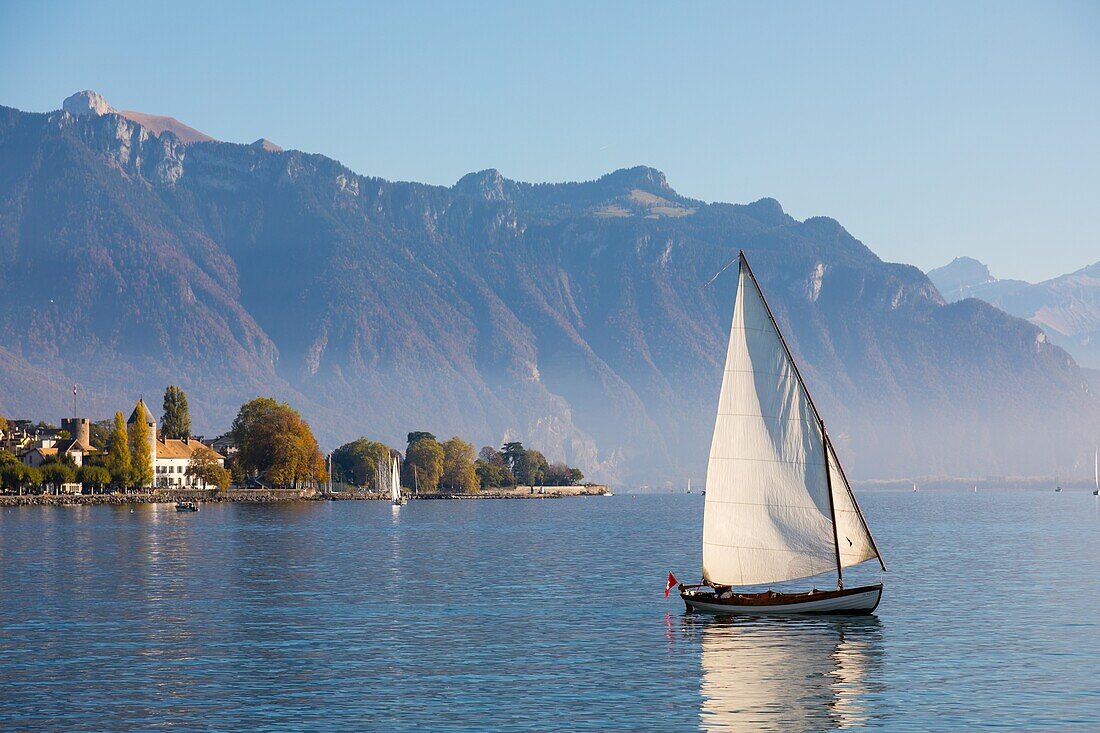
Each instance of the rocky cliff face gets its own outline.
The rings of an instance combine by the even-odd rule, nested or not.
[[[929,276],[950,302],[973,296],[990,303],[1013,315],[1024,318],[1043,329],[1052,342],[1066,349],[1080,365],[1100,369],[1100,262],[1065,275],[1035,284],[1017,280],[1002,280],[992,277],[984,264],[969,258],[957,258],[951,264],[928,272]]]
[[[852,472],[858,476],[1052,471],[1084,454],[1100,413],[1080,369],[1034,326],[975,300],[946,305],[929,279],[913,267],[884,263],[832,219],[793,220],[770,198],[748,205],[706,204],[679,196],[657,170],[635,167],[583,183],[533,185],[509,180],[495,170],[471,174],[449,188],[364,177],[323,156],[214,142],[181,143],[112,113],[35,115],[0,109],[0,413],[61,417],[73,382],[84,384],[87,412],[100,417],[174,382],[188,390],[198,432],[224,430],[242,400],[271,393],[299,405],[328,447],[365,433],[399,446],[410,429],[462,435],[480,444],[520,438],[598,478],[655,485],[703,477],[736,281],[729,273],[701,287],[745,248]]]

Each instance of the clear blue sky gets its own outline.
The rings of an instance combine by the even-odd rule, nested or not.
[[[1041,280],[1100,259],[1100,3],[838,3],[751,4],[480,3],[470,7],[414,3],[49,3],[0,1],[0,104],[35,111],[57,110],[64,96],[87,87],[100,91],[115,107],[171,115],[222,140],[249,142],[262,136],[288,147],[328,154],[362,174],[450,185],[466,172],[495,167],[511,178],[532,181],[585,180],[620,167],[645,164],[661,169],[679,192],[702,200],[744,202],[772,195],[795,217],[832,215],[882,257],[928,269],[963,253],[985,260],[998,276]]]

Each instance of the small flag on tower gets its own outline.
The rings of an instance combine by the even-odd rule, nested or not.
[[[664,594],[666,598],[669,596],[670,590],[678,584],[678,582],[674,575],[670,572],[669,572],[665,590]]]
[[[77,385],[74,384],[73,389],[73,393],[74,397],[77,396]]]

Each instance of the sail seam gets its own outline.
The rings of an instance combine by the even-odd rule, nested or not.
[[[719,412],[718,416],[737,417],[758,417],[764,419],[785,420],[812,423],[812,418],[788,417],[776,415],[766,415],[754,413],[733,413]]]
[[[711,455],[709,460],[717,460],[734,461],[738,460],[758,462],[777,463],[792,465],[817,466],[823,466],[827,464],[820,462],[783,460],[775,459],[753,458],[730,456],[731,457]]]

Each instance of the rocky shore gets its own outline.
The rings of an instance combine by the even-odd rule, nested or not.
[[[171,503],[182,500],[209,503],[235,502],[240,503],[263,503],[317,501],[389,501],[388,494],[372,492],[342,492],[324,493],[312,489],[302,490],[270,490],[238,489],[221,492],[183,491],[164,490],[133,493],[82,494],[0,495],[0,507],[27,506],[108,505]],[[530,487],[465,494],[438,493],[409,496],[410,500],[544,499],[611,495],[608,486],[545,487],[531,491]]]

